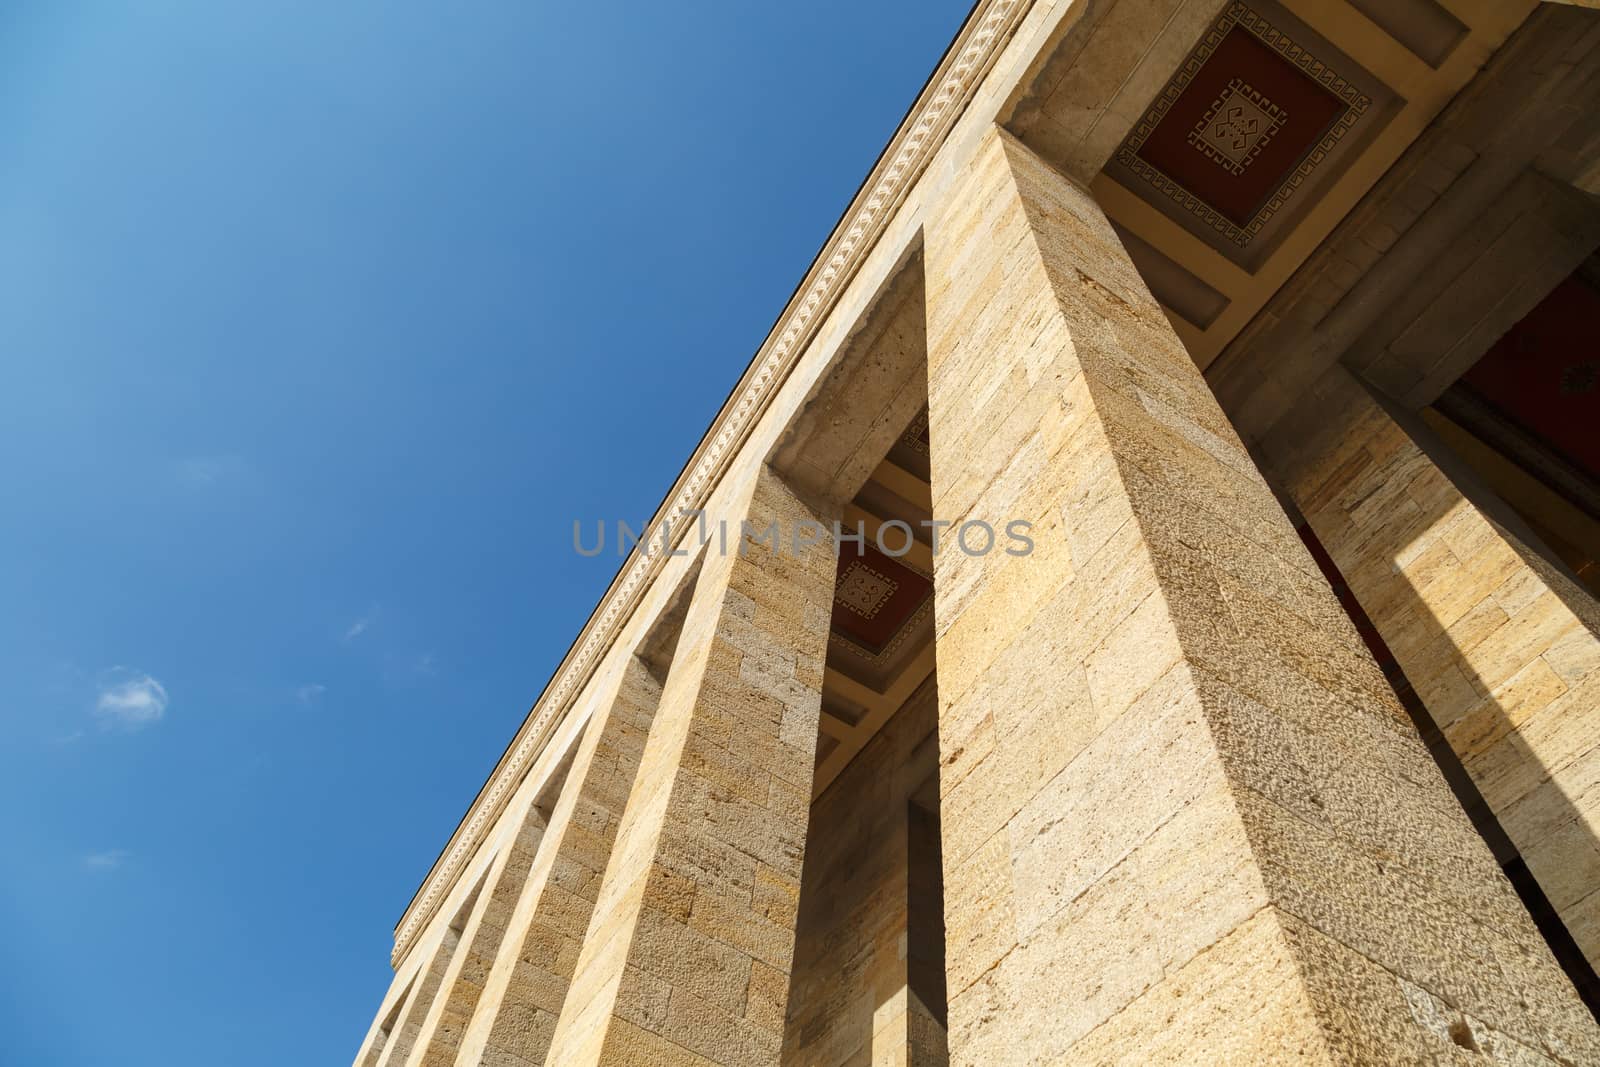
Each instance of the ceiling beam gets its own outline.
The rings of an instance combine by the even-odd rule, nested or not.
[[[879,693],[831,669],[825,671],[824,686],[837,685],[853,687],[850,691],[871,697],[871,702],[859,701],[867,709],[859,722],[818,767],[814,776],[813,799],[820,795],[904,703],[935,671],[935,645],[930,641],[915,656],[884,693]],[[847,691],[842,688],[838,691],[843,695]]]
[[[929,483],[901,467],[886,457],[873,472],[869,480],[874,481],[911,504],[926,510],[931,510],[931,487]]]
[[[881,542],[892,550],[889,554],[901,562],[908,563],[926,574],[932,574],[933,558],[931,549],[927,544],[913,539],[905,551],[900,552],[901,545],[906,539],[905,532],[898,528],[888,532]],[[880,531],[887,521],[852,503],[844,506],[842,519],[844,524],[853,530],[859,525],[864,531],[869,544],[878,545]]]

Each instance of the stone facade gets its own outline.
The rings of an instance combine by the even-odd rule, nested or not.
[[[1592,1042],[1592,1024],[1546,952],[1524,963],[1539,938],[1201,378],[1091,199],[1002,133],[977,158],[955,209],[929,227],[930,386],[935,512],[948,515],[1015,513],[1062,521],[1055,558],[942,556],[939,586],[942,776],[952,1042],[976,1063],[1035,1062],[1134,1052],[1144,1060],[1426,1057],[1444,1052],[1403,1008],[1414,987],[1484,1021],[1504,1043]],[[1301,977],[1276,982],[1272,1009],[1242,1016],[1183,993],[1198,981],[1230,983],[1229,972],[1259,968],[1264,951]],[[1542,969],[1555,1019],[1513,1011],[1521,978],[1499,975],[1499,959]],[[1163,1027],[1128,1031],[1125,1017],[1165,1012]],[[938,430],[980,426],[983,442]],[[1570,1047],[1600,1057],[1600,1042]]]
[[[939,989],[930,993],[915,972],[923,947],[938,948],[937,932],[913,921],[913,912],[920,904],[917,879],[933,865],[933,881],[940,881],[938,838],[929,839],[916,797],[937,780],[937,698],[931,686],[916,694],[812,807],[804,885],[796,927],[797,946],[781,1063],[795,1065],[937,1067],[947,1062],[942,1022],[933,1016],[926,1001],[941,999]],[[935,983],[942,981],[942,958]]]
[[[1600,609],[1584,590],[1530,547],[1513,514],[1497,517],[1474,504],[1463,491],[1471,476],[1451,477],[1417,444],[1426,427],[1406,430],[1342,368],[1334,368],[1315,395],[1341,417],[1325,421],[1317,434],[1284,447],[1275,472],[1334,559],[1422,702],[1591,963],[1600,963],[1600,857],[1592,832],[1600,817]]]
[[[735,553],[710,555],[703,567],[601,888],[548,1056],[553,1063],[767,1063],[777,1056],[790,967],[819,711],[827,612],[835,557],[826,536],[800,554],[787,556],[745,534]],[[818,520],[772,472],[762,469],[755,478],[745,522],[757,531]]]
[[[396,926],[395,977],[355,1058],[358,1065],[982,1065],[1054,1063],[1600,1063],[1600,837],[1600,611],[1593,600],[1600,477],[1581,429],[1596,372],[1585,350],[1523,351],[1600,304],[1600,12],[1514,0],[1317,4],[1268,0],[982,0],[829,242],[626,567]],[[1455,254],[1470,258],[1479,308],[1445,304]],[[1548,420],[1526,398],[1483,389],[1552,373]]]
[[[470,1061],[508,1065],[543,1064],[574,972],[653,719],[662,687],[637,657],[626,664],[614,699],[588,723],[559,799],[551,815],[551,844],[528,872],[510,925],[520,934],[521,944],[495,958],[461,1052]]]

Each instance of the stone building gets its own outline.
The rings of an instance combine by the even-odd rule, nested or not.
[[[1600,1063],[1600,608],[1600,10],[1589,0],[980,0],[657,514],[648,552],[635,549],[398,922],[394,977],[358,1052],[357,1065],[1253,1063]]]

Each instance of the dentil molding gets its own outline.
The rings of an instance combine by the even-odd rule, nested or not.
[[[710,430],[649,527],[661,530],[663,518],[685,536],[693,524],[678,521],[701,507],[817,330],[880,237],[893,214],[922,173],[1034,0],[981,0],[842,219]],[[397,966],[434,913],[566,713],[667,558],[664,552],[641,553],[638,546],[551,680],[397,926],[390,963]]]

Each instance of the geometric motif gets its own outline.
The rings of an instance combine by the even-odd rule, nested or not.
[[[1231,0],[1114,153],[1113,160],[1131,180],[1229,244],[1245,250],[1371,108],[1372,98],[1243,0]],[[1203,156],[1216,166],[1205,168],[1219,180],[1208,179],[1185,164],[1180,148],[1191,157]],[[1171,115],[1183,115],[1178,131],[1162,123]],[[1190,88],[1206,92],[1203,102],[1195,101]]]
[[[1232,173],[1239,174],[1257,158],[1288,115],[1239,77],[1234,77],[1217,97],[1195,128],[1188,135],[1188,141],[1209,158]]]
[[[917,454],[925,458],[930,457],[929,420],[929,412],[925,406],[912,421],[902,436],[901,442]]]
[[[835,599],[839,606],[864,619],[873,619],[899,588],[899,583],[892,578],[876,570],[856,558],[848,563],[843,573],[838,576],[835,592]]]

